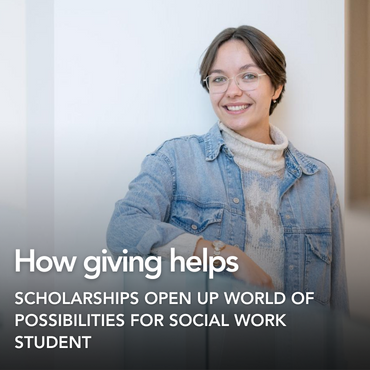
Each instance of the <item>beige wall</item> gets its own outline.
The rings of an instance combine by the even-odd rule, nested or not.
[[[370,148],[370,36],[370,0],[346,0],[346,7],[346,190],[345,234],[346,240],[347,264],[348,281],[350,296],[351,311],[353,317],[362,318],[370,323],[370,291],[369,287],[370,277]]]
[[[370,214],[365,211],[347,209],[345,213],[345,229],[346,251],[346,255],[348,282],[350,302],[351,317],[363,319],[370,323],[370,288],[369,290],[370,275]]]
[[[370,49],[369,45],[370,41],[370,0],[347,0],[346,5],[346,103],[347,139],[347,166],[348,182],[347,180],[348,191],[347,198],[351,205],[356,205],[366,202],[370,207],[370,89]]]

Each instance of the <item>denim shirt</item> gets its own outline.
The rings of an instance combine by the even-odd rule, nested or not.
[[[247,229],[241,172],[224,142],[217,123],[207,134],[200,136],[195,135],[177,138],[167,141],[154,152],[148,155],[143,162],[140,174],[130,183],[129,190],[125,198],[117,202],[107,231],[107,245],[114,256],[122,255],[122,249],[127,248],[131,254],[148,255],[152,249],[166,244],[184,232],[202,236],[208,240],[219,240],[244,250]],[[305,292],[314,292],[315,301],[327,306],[347,312],[348,302],[342,225],[339,201],[333,177],[327,166],[323,163],[302,153],[290,143],[284,153],[285,159],[285,172],[280,187],[280,200],[279,213],[284,231],[285,251],[284,274],[284,293],[289,296],[296,291]]]

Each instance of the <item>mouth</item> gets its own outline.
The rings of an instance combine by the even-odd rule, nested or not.
[[[244,104],[240,105],[227,105],[223,106],[224,109],[229,112],[233,114],[242,113],[248,109],[251,105],[252,104]]]

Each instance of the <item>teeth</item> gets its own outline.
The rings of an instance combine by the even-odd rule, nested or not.
[[[231,111],[236,111],[244,109],[245,109],[250,105],[243,105],[239,106],[227,106],[227,109]]]

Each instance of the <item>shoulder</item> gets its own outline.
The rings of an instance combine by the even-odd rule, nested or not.
[[[309,175],[321,175],[325,174],[329,176],[332,176],[330,169],[323,161],[316,158],[299,150],[290,142],[286,150],[286,158],[294,161],[299,167],[304,174]]]
[[[206,135],[188,135],[165,140],[152,154],[164,153],[166,152],[175,150],[181,148],[190,148],[196,146],[202,145],[203,142],[204,144],[204,136]]]
[[[332,203],[336,203],[338,199],[334,177],[329,167],[326,163],[319,159],[305,153],[295,148],[292,143],[289,142],[286,155],[287,162],[287,166],[291,163],[293,159],[299,167],[302,172],[301,181],[308,182],[312,189],[316,189],[322,192],[325,188],[330,195]]]
[[[144,163],[148,164],[153,170],[158,162],[159,165],[164,165],[169,168],[174,175],[180,168],[188,168],[195,161],[202,162],[205,157],[204,140],[204,135],[189,135],[173,138],[165,141],[152,152],[148,154],[144,160]]]
[[[169,158],[190,160],[194,160],[194,158],[201,159],[208,161],[215,159],[217,157],[221,147],[224,143],[219,129],[217,124],[214,124],[206,134],[200,135],[191,135],[174,138],[166,141],[157,148],[151,155],[166,156]]]

